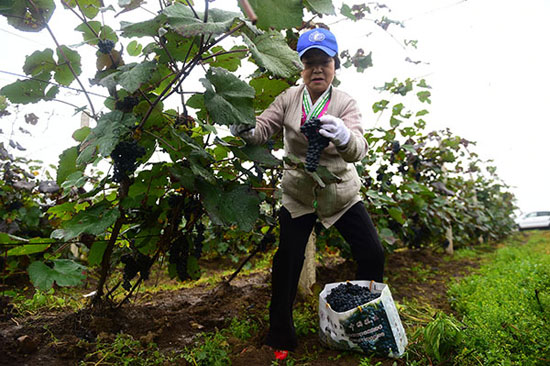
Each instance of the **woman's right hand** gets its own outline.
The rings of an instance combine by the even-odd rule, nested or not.
[[[246,140],[250,140],[254,135],[255,128],[253,126],[242,124],[234,124],[230,126],[230,131],[233,136],[240,137],[244,139],[246,142]]]

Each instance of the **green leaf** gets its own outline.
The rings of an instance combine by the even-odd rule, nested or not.
[[[56,50],[58,59],[58,64],[55,70],[54,79],[60,84],[65,85],[69,85],[75,80],[75,74],[77,76],[81,74],[81,58],[78,52],[72,50],[67,47],[62,45]],[[72,71],[74,71],[74,76]],[[69,64],[68,66],[67,61]]]
[[[419,194],[425,197],[433,198],[436,196],[435,195],[428,187],[423,184],[416,182],[409,182],[407,183],[402,185],[403,189],[415,193]]]
[[[393,232],[388,228],[382,228],[379,232],[380,238],[384,241],[390,245],[393,245],[397,240]]]
[[[386,195],[373,190],[368,190],[366,193],[367,197],[373,200],[374,204],[377,206],[390,205],[395,204],[395,201],[390,197]]]
[[[374,113],[378,113],[378,112],[383,110],[386,109],[389,102],[388,100],[382,100],[373,104],[372,108]]]
[[[243,34],[243,39],[249,48],[253,58],[259,66],[263,67],[275,75],[285,78],[289,78],[297,74],[301,71],[302,67],[297,53],[288,46],[284,37],[279,32],[271,31],[261,35],[257,35],[250,32]]]
[[[111,208],[108,203],[100,202],[83,211],[81,211],[63,224],[64,234],[63,239],[68,240],[72,239],[83,233],[88,233],[94,235],[99,235],[104,233],[110,226],[114,224],[120,214],[119,210],[115,208]]]
[[[71,260],[65,259],[57,259],[51,261],[53,264],[53,269],[44,263],[36,261],[30,264],[27,270],[31,281],[35,287],[43,290],[47,290],[52,287],[54,282],[59,286],[75,286],[81,284],[85,277],[83,273],[87,268]]]
[[[277,79],[271,79],[266,76],[261,76],[250,81],[250,84],[255,90],[254,106],[256,110],[263,110],[267,108],[281,92],[287,89],[290,85],[285,81]]]
[[[334,15],[336,15],[335,9],[333,5],[331,0],[304,0],[304,3],[315,12],[319,14]]]
[[[97,45],[99,40],[98,36],[102,27],[101,22],[97,21],[89,21],[86,23],[82,23],[75,28],[76,31],[82,32],[82,35],[85,42],[92,45]]]
[[[208,11],[208,18],[206,23],[203,22],[204,14],[199,12],[197,18],[191,8],[180,3],[176,3],[164,9],[163,14],[167,16],[167,23],[171,29],[185,37],[191,37],[199,35],[218,35],[229,31],[235,21],[241,14],[213,8]]]
[[[53,58],[53,50],[48,48],[43,51],[36,51],[30,55],[26,57],[25,63],[23,67],[23,71],[28,75],[35,76],[43,72],[49,73],[55,69],[56,63]]]
[[[231,151],[238,157],[242,159],[247,160],[253,161],[272,167],[278,166],[283,162],[274,156],[273,156],[267,148],[263,146],[246,145],[242,147],[230,147]]]
[[[428,114],[429,112],[428,110],[424,109],[425,110],[418,111],[416,114],[416,116],[419,116],[417,117],[422,116]]]
[[[34,32],[38,32],[45,28],[55,9],[55,5],[54,0],[35,0],[31,3],[29,0],[2,0],[0,3],[0,14],[6,16],[9,24],[21,31]]]
[[[271,29],[279,30],[291,28],[297,28],[302,24],[303,12],[303,7],[302,0],[249,0],[251,6],[258,17],[257,24],[258,28],[266,30]]]
[[[227,188],[223,188],[217,185],[204,182],[199,182],[198,186],[202,201],[205,208],[213,222],[218,225],[237,225],[242,231],[251,231],[255,222],[259,216],[259,208],[260,200],[255,192],[245,185],[237,185]]]
[[[77,147],[71,147],[71,148],[64,150],[59,157],[59,162],[57,170],[57,176],[56,181],[58,185],[61,185],[69,175],[79,170],[76,165],[76,160],[78,155],[78,151]]]
[[[102,261],[103,255],[108,243],[105,241],[98,241],[93,243],[89,253],[88,256],[88,264],[91,266],[99,265]]]
[[[246,57],[248,52],[248,48],[241,46],[236,46],[232,47],[230,51],[226,51],[222,46],[217,46],[210,49],[212,55],[219,54],[212,58],[205,60],[205,63],[209,63],[211,67],[221,67],[233,72],[237,70],[241,65],[241,60]]]
[[[256,120],[253,105],[253,99],[255,94],[254,89],[231,73],[222,68],[210,68],[206,75],[206,79],[200,79],[206,90],[204,97],[204,101],[207,109],[215,123],[224,125],[239,124],[246,124],[254,126]]]
[[[324,184],[327,185],[334,183],[339,183],[343,180],[342,179],[333,173],[325,166],[320,165],[315,172]]]
[[[122,72],[116,76],[116,78],[122,87],[130,93],[134,92],[143,84],[150,80],[152,75],[156,68],[156,62],[147,61],[138,64],[134,64],[126,65],[120,68]]]
[[[398,207],[389,207],[388,210],[389,215],[395,220],[402,225],[406,222],[405,221],[404,214],[402,209]]]
[[[392,116],[390,119],[390,126],[393,128],[395,128],[399,126],[402,122],[402,121]]]
[[[97,45],[100,40],[110,40],[114,42],[118,42],[118,37],[115,32],[112,28],[106,25],[102,25],[100,21],[90,21],[79,25],[74,29],[82,33],[83,38],[85,42],[91,45]]]
[[[199,51],[198,42],[193,38],[186,38],[172,31],[170,31],[164,35],[164,39],[165,43],[163,48],[157,47],[154,51],[158,56],[158,63],[161,65],[170,63],[172,59],[177,61],[188,62],[190,55],[196,55]],[[146,50],[144,49],[143,53],[145,54]],[[172,72],[168,68],[167,71]]]
[[[75,130],[72,135],[73,139],[79,142],[83,142],[91,132],[91,128],[87,126],[84,126],[79,129]]]
[[[432,92],[428,91],[417,92],[417,96],[419,100],[419,101],[424,102],[428,102],[426,103],[431,104],[431,100],[429,99],[431,95],[431,93]]]
[[[70,0],[64,2],[72,8],[77,7],[77,10],[81,10],[88,19],[93,19],[98,14],[100,9],[102,6],[102,0]]]
[[[67,194],[69,190],[70,190],[74,188],[82,188],[87,182],[87,177],[83,175],[82,171],[78,170],[67,176],[60,186],[64,189]]]
[[[160,27],[164,24],[167,18],[164,14],[160,14],[154,18],[146,21],[135,23],[131,23],[123,21],[120,22],[122,32],[122,36],[127,38],[142,37],[147,37],[145,36],[153,37],[158,36]]]
[[[35,77],[35,79],[23,80],[17,80],[16,82],[7,85],[0,89],[0,93],[8,98],[12,104],[24,104],[35,103],[42,100],[48,100],[50,96],[46,96],[46,88],[49,84],[49,81],[51,77],[50,73],[44,71]]]
[[[132,56],[139,56],[142,50],[142,45],[140,44],[135,40],[133,40],[127,45],[126,49],[129,55]]]
[[[343,4],[341,10],[340,8],[340,13],[346,17],[356,22],[357,18],[353,13],[351,9],[347,4]]]
[[[71,218],[73,213],[76,202],[64,202],[66,203],[59,204],[55,206],[51,207],[47,210],[47,213],[50,214],[50,219],[53,217],[57,218],[63,221],[65,221]]]
[[[96,126],[90,133],[82,144],[82,149],[77,159],[77,165],[85,164],[91,161],[96,152],[105,157],[109,156],[116,145],[119,141],[121,136],[125,135],[130,130],[128,129],[136,124],[136,117],[132,114],[125,114],[120,111],[116,110],[102,116],[98,121]]]
[[[44,252],[45,251],[52,245],[50,244],[41,244],[31,243],[33,244],[24,245],[20,245],[14,248],[9,249],[6,254],[8,256],[14,256],[27,255]],[[45,238],[47,239],[42,239],[50,241],[52,239]]]

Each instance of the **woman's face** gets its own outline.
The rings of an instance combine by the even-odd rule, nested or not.
[[[312,99],[315,100],[321,96],[323,92],[327,90],[333,81],[335,74],[335,66],[334,59],[321,50],[315,48],[306,52],[301,58],[304,68],[301,74],[304,82]]]

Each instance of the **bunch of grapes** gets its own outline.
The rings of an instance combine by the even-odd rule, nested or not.
[[[349,283],[345,283],[338,286],[331,290],[331,292],[327,295],[326,300],[333,310],[337,312],[344,312],[362,305],[381,296],[379,293],[373,293],[366,287],[361,286]]]
[[[112,152],[110,157],[113,159],[114,165],[113,181],[120,182],[133,173],[137,167],[137,159],[142,157],[145,153],[145,149],[137,144],[137,140],[133,140],[129,141],[120,141]]]
[[[114,48],[115,44],[113,41],[109,40],[99,40],[98,45],[99,51],[104,54],[109,54],[112,50]]]
[[[119,110],[125,113],[129,113],[132,112],[133,108],[139,103],[139,98],[138,98],[134,96],[127,96],[122,100],[117,100],[115,104],[115,109]]]
[[[131,280],[139,273],[141,278],[146,281],[149,277],[149,273],[153,262],[151,258],[139,252],[134,255],[130,254],[126,254],[121,257],[121,261],[124,265],[123,278],[123,288],[130,292],[131,286]]]
[[[195,258],[199,259],[200,258],[202,254],[203,244],[205,238],[204,234],[205,228],[204,224],[200,223],[196,225],[197,234],[194,239],[194,254]]]
[[[315,172],[319,163],[320,157],[322,152],[328,145],[330,141],[329,139],[319,134],[319,130],[321,125],[321,120],[312,118],[303,124],[300,129],[303,134],[307,137],[308,141],[308,149],[307,149],[305,166],[307,170],[311,172]]]
[[[269,246],[275,243],[276,239],[275,235],[272,233],[267,233],[262,239],[259,244],[260,249],[262,252],[266,252]]]
[[[169,250],[169,263],[175,265],[177,274],[179,279],[183,281],[190,278],[188,271],[187,265],[189,256],[189,244],[186,236],[180,235],[172,244]]]

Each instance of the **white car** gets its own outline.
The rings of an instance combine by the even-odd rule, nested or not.
[[[530,212],[519,217],[516,222],[520,230],[532,229],[537,228],[546,228],[550,229],[550,211],[537,211],[533,212]]]

